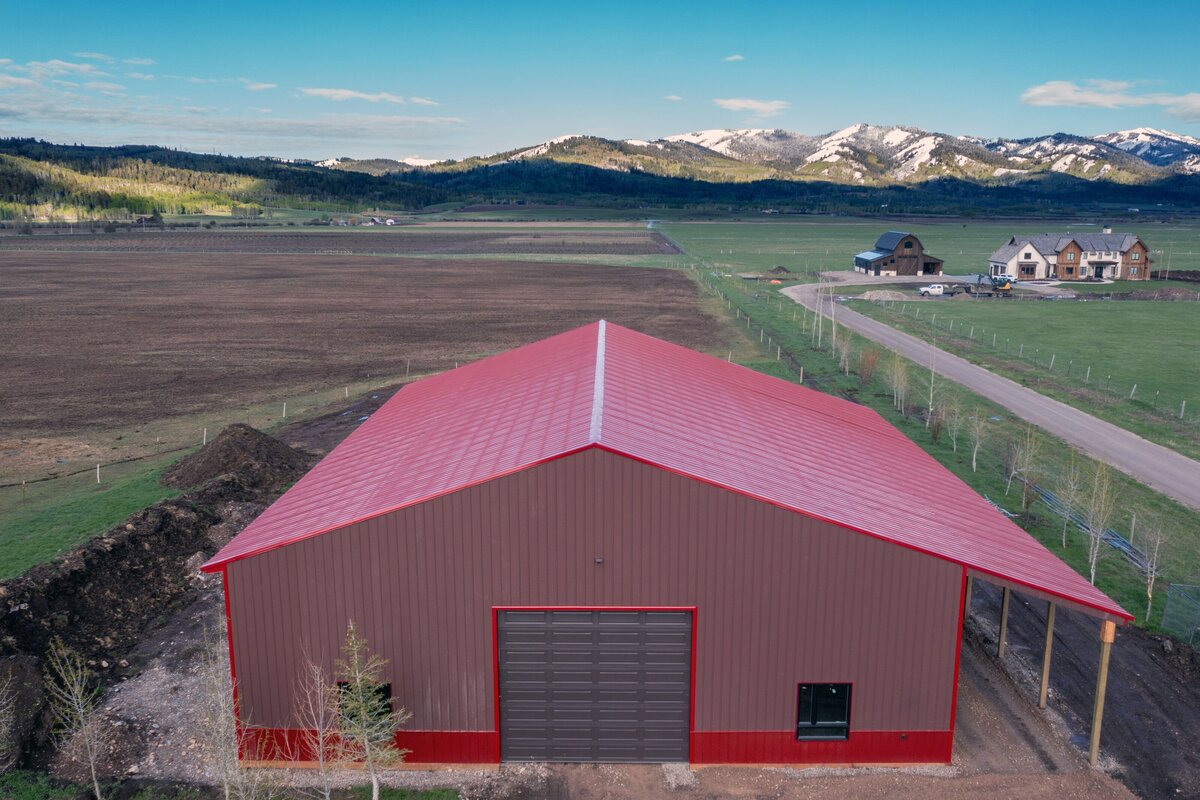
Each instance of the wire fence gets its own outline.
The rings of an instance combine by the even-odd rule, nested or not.
[[[1195,398],[1166,393],[1144,382],[1114,380],[1112,375],[1082,362],[1077,366],[1069,355],[1060,355],[1054,348],[1027,344],[1012,336],[1011,331],[996,331],[960,320],[943,310],[936,310],[919,303],[908,304],[897,300],[873,301],[879,306],[927,323],[935,330],[965,340],[964,344],[985,353],[990,352],[1043,369],[1047,377],[1052,377],[1072,387],[1101,394],[1115,402],[1136,403],[1139,410],[1150,412],[1162,418],[1200,425],[1200,418],[1195,413],[1197,404]]]
[[[1200,585],[1169,584],[1167,592],[1167,599],[1160,628],[1190,646],[1195,645],[1200,639]]]

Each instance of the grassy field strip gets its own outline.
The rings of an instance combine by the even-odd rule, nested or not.
[[[179,456],[175,454],[156,459],[116,465],[101,469],[101,483],[96,482],[94,471],[0,492],[0,580],[13,577],[110,528],[136,511],[180,493],[159,483],[160,476]]]
[[[884,230],[893,229],[915,233],[928,253],[945,260],[945,271],[950,274],[966,274],[986,271],[988,257],[1012,235],[1038,235],[1050,232],[1099,233],[1100,224],[1067,223],[1050,220],[1036,221],[947,220],[943,222],[858,219],[811,218],[802,221],[703,223],[668,222],[660,228],[691,254],[713,263],[728,262],[741,271],[760,271],[780,264],[791,269],[850,270],[855,253],[869,249]],[[1166,267],[1168,259],[1172,269],[1200,269],[1200,226],[1133,221],[1114,223],[1114,230],[1136,232],[1149,244],[1157,270]]]
[[[1200,458],[1200,361],[1195,348],[1200,339],[1200,310],[1193,303],[1142,301],[1009,303],[930,301],[874,303],[856,300],[854,309],[993,371],[1192,458]]]
[[[0,515],[6,510],[6,498],[19,489],[22,480],[28,485],[80,473],[94,474],[94,466],[99,462],[104,473],[117,463],[136,459],[145,461],[200,446],[206,438],[213,439],[226,425],[241,422],[265,431],[275,430],[284,423],[313,417],[325,412],[337,401],[366,395],[377,389],[432,374],[426,365],[413,364],[409,375],[381,375],[335,387],[299,387],[277,397],[192,415],[168,416],[133,427],[102,430],[83,435],[91,453],[67,459],[53,465],[21,467],[0,460]],[[287,418],[282,416],[287,403]]]
[[[743,363],[758,370],[797,382],[801,366],[804,384],[854,400],[876,410],[972,488],[1013,511],[1019,511],[1020,497],[1016,487],[1006,497],[1004,459],[1008,442],[1020,430],[1018,421],[1006,410],[952,384],[939,390],[957,396],[967,412],[985,415],[989,421],[977,472],[972,472],[966,435],[960,435],[956,451],[946,431],[936,437],[925,427],[920,398],[928,387],[928,369],[909,363],[906,368],[911,381],[910,405],[903,414],[893,408],[892,394],[883,377],[890,354],[885,354],[873,375],[864,382],[852,367],[848,376],[839,367],[839,358],[829,350],[829,323],[827,319],[821,347],[813,346],[813,323],[815,315],[762,286],[724,277],[720,269],[699,270],[693,273],[705,290],[714,292],[725,309],[731,326],[744,334],[749,331],[752,342],[762,336],[762,357]],[[1162,581],[1196,582],[1200,575],[1196,555],[1200,550],[1200,515],[1137,483],[1123,478],[1120,483],[1119,511],[1112,527],[1126,535],[1135,512],[1143,525],[1154,518],[1172,531],[1173,539],[1166,555]],[[1067,548],[1062,547],[1063,520],[1040,503],[1033,504],[1030,519],[1019,523],[1081,574],[1088,574],[1083,535],[1071,525],[1067,530]],[[1114,551],[1105,553],[1098,567],[1097,584],[1136,616],[1145,625],[1145,590],[1141,575]],[[1053,487],[1072,451],[1064,442],[1037,430],[1040,458],[1035,479]],[[862,352],[879,348],[856,336],[851,336],[854,364]],[[1160,584],[1150,622],[1153,626],[1160,619],[1165,588]],[[1089,471],[1095,464],[1078,453],[1074,457]]]

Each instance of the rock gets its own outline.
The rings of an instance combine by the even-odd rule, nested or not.
[[[1162,648],[1165,653],[1169,654],[1173,652],[1174,646],[1171,640],[1165,637],[1162,641]]]

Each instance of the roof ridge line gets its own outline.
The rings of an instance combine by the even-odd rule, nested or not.
[[[601,437],[603,418],[605,361],[606,355],[606,321],[601,319],[598,324],[598,332],[594,384],[589,434],[589,442],[598,443]]]

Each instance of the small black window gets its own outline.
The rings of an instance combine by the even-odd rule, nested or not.
[[[1027,251],[1024,255],[1024,259],[1029,261],[1032,257],[1032,253]]]
[[[851,684],[799,684],[796,739],[844,740],[848,738]]]
[[[910,240],[906,240],[904,244],[904,248],[907,249],[912,249],[914,243]]]

